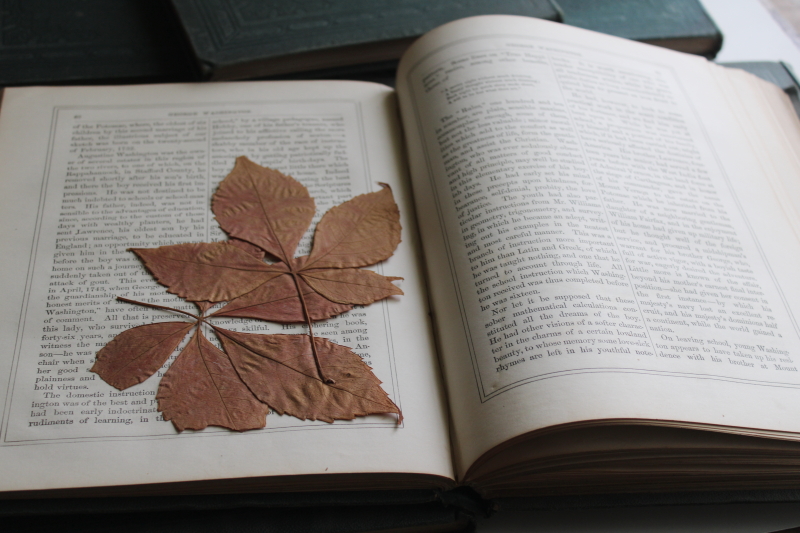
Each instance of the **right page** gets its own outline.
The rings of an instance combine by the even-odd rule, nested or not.
[[[403,58],[397,79],[437,329],[451,405],[459,475],[493,446],[529,431],[593,421],[633,421],[796,439],[800,427],[800,344],[796,319],[800,302],[797,182],[796,119],[786,120],[780,93],[741,73],[732,74],[702,59],[534,19],[496,16],[467,19],[444,26],[418,41]]]

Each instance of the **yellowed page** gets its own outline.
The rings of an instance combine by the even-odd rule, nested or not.
[[[798,314],[800,249],[790,216],[770,186],[778,166],[798,174],[793,154],[778,147],[768,156],[781,162],[768,166],[745,131],[736,89],[719,90],[721,75],[706,60],[533,19],[497,16],[468,19],[447,25],[422,38],[404,57],[398,75],[398,91],[410,154],[411,170],[451,406],[460,475],[484,452],[512,437],[536,429],[584,421],[642,419],[736,431],[800,431]]]
[[[800,235],[800,179],[797,179],[797,169],[800,165],[800,122],[795,118],[796,114],[790,100],[775,85],[766,83],[748,73],[735,69],[716,68],[715,75],[720,79],[719,90],[725,93],[731,106],[739,111],[738,116],[742,130],[748,135],[754,151],[760,156],[761,164],[765,168],[764,175],[769,181],[776,199],[786,213],[786,217],[794,226],[796,234]]]
[[[303,82],[84,88],[7,89],[0,118],[0,219],[4,228],[0,241],[3,260],[0,377],[0,491],[133,484],[281,475],[396,472],[452,476],[445,410],[439,385],[418,254],[416,236],[393,92],[380,84]],[[156,282],[127,248],[224,239],[210,211],[210,196],[240,154],[294,176],[307,186],[319,209],[313,223],[330,207],[389,182],[402,212],[403,240],[394,256],[374,270],[405,279],[397,283],[406,294],[355,310],[314,327],[316,334],[353,348],[370,365],[406,418],[399,426],[393,416],[374,416],[330,424],[269,414],[266,429],[239,433],[217,428],[179,433],[159,415],[155,398],[158,382],[166,367],[146,381],[121,393],[89,372],[96,351],[124,329],[165,317],[165,312],[118,303],[116,296],[193,309]],[[223,327],[262,333],[303,333],[302,327],[252,321],[222,320]],[[308,253],[311,232],[301,242],[299,253]]]

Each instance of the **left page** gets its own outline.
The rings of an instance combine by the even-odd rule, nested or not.
[[[440,484],[453,477],[445,411],[428,317],[393,91],[382,85],[344,82],[255,83],[78,88],[30,88],[6,90],[0,119],[0,208],[4,306],[0,324],[0,491],[11,491],[295,475],[395,473],[432,475],[428,482]],[[405,278],[397,283],[404,293],[314,325],[315,334],[353,349],[372,369],[405,417],[400,425],[394,416],[371,416],[328,424],[269,413],[266,428],[239,433],[215,427],[179,433],[159,414],[155,397],[159,381],[178,352],[152,378],[121,392],[89,372],[97,351],[118,334],[133,326],[177,318],[160,310],[134,306],[115,300],[121,297],[193,311],[194,305],[166,291],[127,249],[226,239],[209,209],[212,194],[240,155],[292,176],[307,187],[318,208],[310,229],[301,240],[297,255],[308,253],[315,224],[328,208],[388,183],[401,210],[402,241],[394,256],[372,268],[382,274]],[[228,318],[222,321],[227,329],[263,333],[304,333],[306,327]]]

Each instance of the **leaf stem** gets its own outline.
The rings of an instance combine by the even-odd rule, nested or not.
[[[322,369],[313,334],[312,321],[303,294],[300,282],[299,275],[293,270],[289,273],[291,273],[296,286],[304,316],[309,329],[309,335],[311,343],[312,351],[313,356],[320,379],[325,383],[330,385],[335,383],[334,380],[326,377]]]
[[[187,315],[201,321],[201,319],[199,316],[189,312],[174,308],[170,307],[153,304],[132,300],[122,297],[117,297],[116,299],[123,302],[136,305],[158,309],[162,310],[173,311]]]

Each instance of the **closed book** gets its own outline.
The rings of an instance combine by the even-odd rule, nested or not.
[[[275,0],[263,1],[241,0],[172,0],[173,5],[182,23],[205,78],[217,80],[245,79],[300,72],[396,61],[413,40],[435,27],[459,18],[490,14],[521,15],[559,21],[559,13],[549,0],[470,0],[459,2],[430,2],[423,0],[364,0],[298,3]]]
[[[563,23],[607,34],[656,45],[675,50],[714,58],[721,48],[723,36],[698,0],[556,0],[563,13]]]

